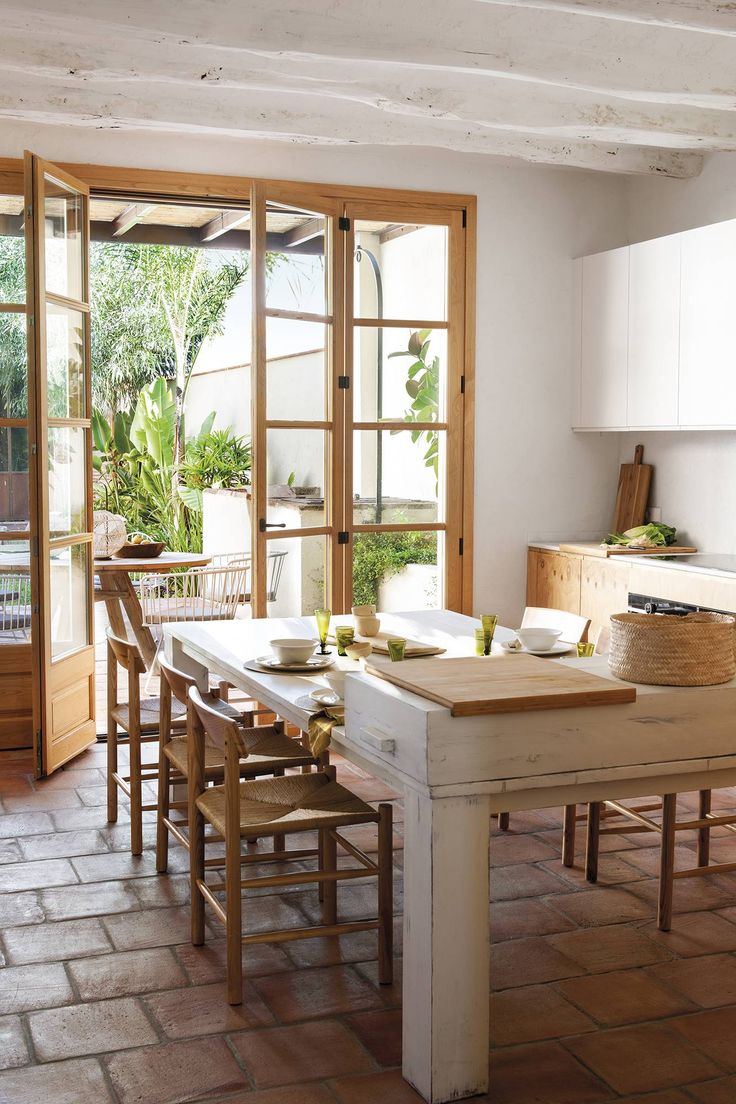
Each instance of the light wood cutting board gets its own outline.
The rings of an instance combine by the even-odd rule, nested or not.
[[[623,546],[607,545],[591,542],[576,542],[572,543],[561,543],[559,547],[560,552],[599,557],[604,558],[614,555],[679,555],[693,554],[699,551],[694,547],[672,545],[668,547],[640,549]]]
[[[644,445],[636,445],[633,463],[621,465],[617,493],[615,512],[612,531],[619,533],[643,524],[645,518],[653,469],[652,465],[643,463]]]
[[[395,663],[377,656],[368,657],[364,668],[367,672],[448,708],[453,716],[468,716],[547,709],[628,703],[636,700],[636,688],[632,685],[610,681],[580,669],[528,655],[521,655],[436,659],[416,659],[409,663]]]

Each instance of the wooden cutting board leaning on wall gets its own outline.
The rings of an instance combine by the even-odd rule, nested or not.
[[[633,463],[621,464],[612,532],[621,533],[640,525],[644,525],[653,470],[652,465],[643,463],[644,445],[636,445]]]

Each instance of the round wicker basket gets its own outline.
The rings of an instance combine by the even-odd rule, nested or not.
[[[625,613],[612,615],[609,663],[612,673],[623,680],[646,684],[682,686],[706,686],[727,682],[736,675],[736,618],[725,614],[701,612],[678,616],[658,616],[649,614]]]

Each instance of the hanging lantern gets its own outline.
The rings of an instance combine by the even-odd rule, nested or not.
[[[96,559],[109,559],[126,543],[127,533],[126,521],[123,517],[104,510],[93,512],[93,551]]]

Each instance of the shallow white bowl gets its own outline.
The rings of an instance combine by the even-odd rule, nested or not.
[[[517,636],[521,640],[524,647],[530,650],[539,651],[548,650],[552,648],[561,634],[561,630],[541,627],[523,628],[517,630]]]
[[[299,638],[282,638],[269,641],[273,652],[282,664],[294,664],[305,663],[313,653],[319,641],[313,639]]]

